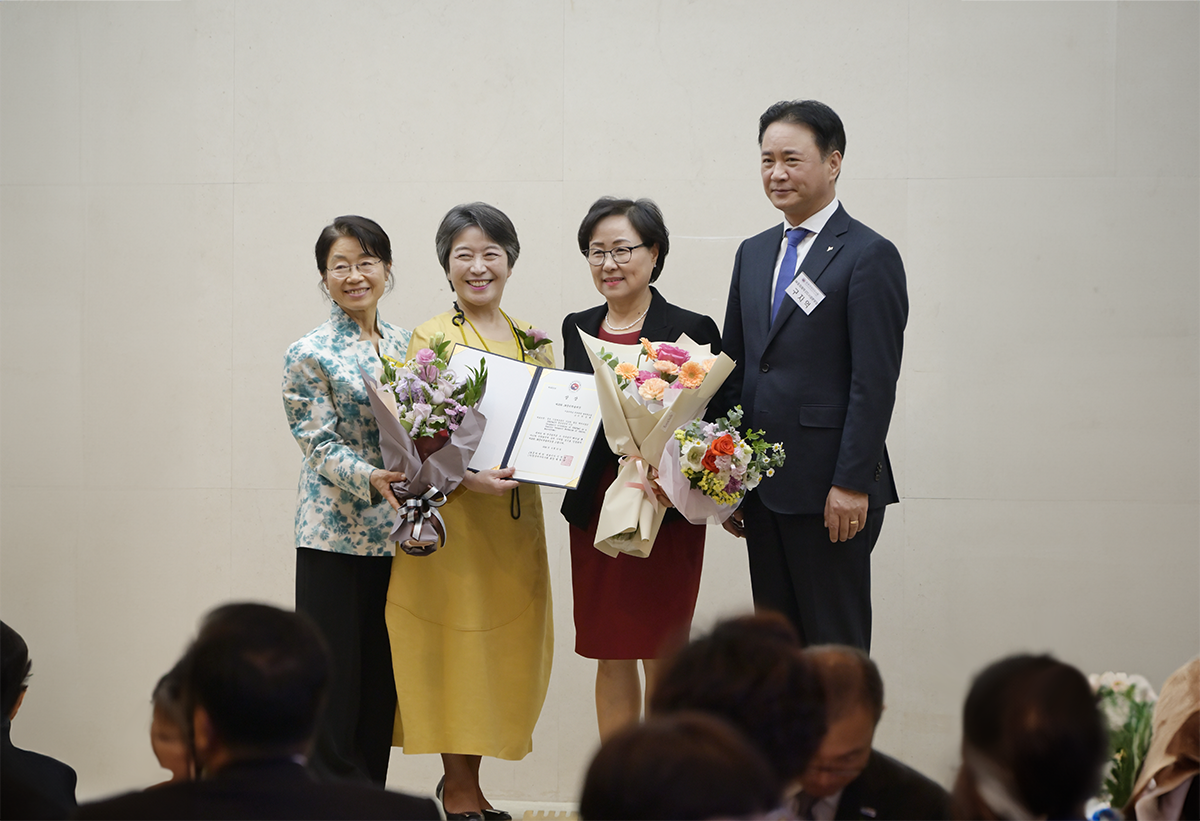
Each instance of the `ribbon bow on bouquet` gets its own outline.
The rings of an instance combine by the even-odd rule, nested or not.
[[[447,496],[435,487],[431,487],[419,496],[405,495],[407,492],[402,483],[393,483],[391,487],[398,499],[403,499],[397,521],[397,527],[401,521],[411,524],[411,532],[409,536],[398,543],[402,550],[409,555],[422,556],[429,555],[445,544],[445,523],[437,509],[446,503]],[[428,530],[424,529],[428,523]]]

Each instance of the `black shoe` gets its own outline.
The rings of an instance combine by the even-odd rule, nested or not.
[[[505,811],[492,808],[484,808],[482,811],[482,818],[486,821],[512,821],[512,815]]]
[[[484,821],[485,816],[477,812],[455,813],[445,812],[444,803],[443,804],[443,811],[445,814],[446,821]],[[435,795],[440,804],[442,803],[443,797],[445,776],[443,775],[439,781],[435,789]],[[499,815],[490,817],[489,821],[505,821]],[[503,813],[504,818],[511,819],[510,815]],[[497,811],[491,810],[484,810],[484,813]]]

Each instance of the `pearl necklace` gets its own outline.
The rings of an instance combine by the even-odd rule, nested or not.
[[[611,331],[616,332],[626,331],[632,328],[640,322],[647,314],[650,306],[648,306],[641,314],[636,317],[634,321],[627,325],[622,327],[617,327],[613,325],[609,319],[610,312],[605,314],[604,324],[606,324]]]

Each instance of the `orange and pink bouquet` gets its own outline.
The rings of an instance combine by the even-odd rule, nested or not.
[[[665,511],[653,491],[653,480],[666,445],[677,429],[702,416],[708,402],[734,368],[734,362],[724,354],[714,355],[709,346],[694,342],[685,335],[672,342],[654,342],[643,338],[640,345],[616,345],[608,344],[579,331],[595,373],[605,436],[612,451],[622,458],[618,474],[604,495],[594,545],[611,557],[621,552],[640,557],[649,556]]]

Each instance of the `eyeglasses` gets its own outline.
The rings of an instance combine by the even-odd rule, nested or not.
[[[600,267],[604,265],[606,256],[611,255],[615,264],[623,264],[629,262],[632,256],[632,250],[646,246],[642,243],[634,246],[620,246],[607,251],[596,248],[583,252],[590,265],[594,267]]]
[[[352,265],[344,263],[340,263],[331,268],[327,269],[327,273],[338,279],[343,279],[349,276],[352,271],[356,271],[365,276],[369,276],[377,272],[383,268],[383,264],[381,260],[377,259],[364,259]]]

